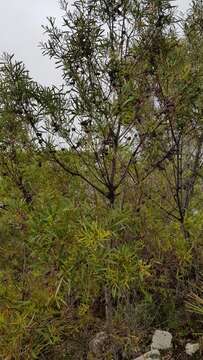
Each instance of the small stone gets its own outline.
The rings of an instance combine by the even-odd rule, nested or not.
[[[170,349],[172,346],[172,337],[171,333],[170,333],[166,331],[156,330],[153,336],[152,340],[151,349],[166,350]]]
[[[191,356],[197,352],[200,348],[200,345],[197,343],[193,344],[191,343],[187,343],[185,349],[187,355]]]
[[[146,353],[139,357],[133,360],[161,360],[160,356],[160,352],[157,350],[151,350],[151,351]]]

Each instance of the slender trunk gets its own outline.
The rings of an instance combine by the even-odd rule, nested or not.
[[[107,331],[110,335],[112,333],[112,329],[113,313],[112,296],[110,287],[107,285],[106,284],[104,288],[105,304],[105,313],[106,319]],[[115,193],[114,191],[110,191],[108,206],[109,209],[113,209],[115,205]],[[113,248],[113,243],[112,239],[111,239],[107,246],[109,251]]]
[[[185,240],[188,242],[190,239],[190,234],[188,230],[186,229],[185,222],[185,218],[181,219],[180,225],[181,231]]]
[[[22,284],[23,282],[22,289],[22,300],[23,302],[26,298],[26,274],[27,262],[26,245],[24,241],[23,246],[23,258],[22,275]]]
[[[113,309],[112,308],[112,300],[111,289],[107,286],[106,285],[104,289],[105,303],[105,309],[106,323],[107,331],[110,335],[112,331]]]

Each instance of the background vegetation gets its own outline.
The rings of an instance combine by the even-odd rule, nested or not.
[[[70,10],[66,1],[60,1],[64,12],[62,29],[58,29],[53,18],[49,19],[46,27],[47,41],[42,47],[44,53],[54,59],[63,76],[62,86],[46,88],[33,81],[23,63],[16,61],[13,55],[3,54],[0,70],[0,305],[0,359],[92,359],[89,349],[90,340],[100,331],[106,331],[110,336],[102,359],[131,359],[141,349],[148,345],[149,334],[157,327],[171,331],[175,336],[174,356],[180,353],[186,340],[198,339],[202,332],[203,301],[202,296],[203,234],[202,180],[203,116],[203,5],[201,0],[194,0],[185,20],[181,20],[171,0],[131,0],[91,1],[79,0]]]

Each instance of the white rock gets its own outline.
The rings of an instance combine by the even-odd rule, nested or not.
[[[166,331],[156,330],[153,336],[152,340],[151,349],[166,350],[170,349],[172,346],[172,337],[171,333],[170,333]]]
[[[152,351],[148,352],[141,356],[133,360],[161,360],[160,355],[160,354],[159,350],[150,350]]]
[[[200,348],[200,345],[197,343],[193,344],[189,343],[187,343],[185,349],[187,355],[191,356],[197,352]]]

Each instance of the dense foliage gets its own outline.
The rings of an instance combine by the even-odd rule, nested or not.
[[[43,53],[54,59],[63,76],[61,88],[40,86],[31,78],[23,63],[16,61],[13,55],[4,54],[0,67],[0,356],[4,359],[94,359],[89,350],[89,343],[96,333],[103,330],[109,334],[109,342],[103,354],[103,359],[130,359],[145,346],[148,334],[157,326],[169,330],[176,335],[174,358],[180,353],[183,339],[197,339],[202,331],[203,300],[202,295],[203,237],[203,181],[203,5],[201,0],[194,0],[185,19],[180,18],[172,2],[167,0],[79,0],[70,8],[65,0],[60,3],[64,13],[62,29],[58,28],[51,17],[46,27],[47,42],[42,45]]]

